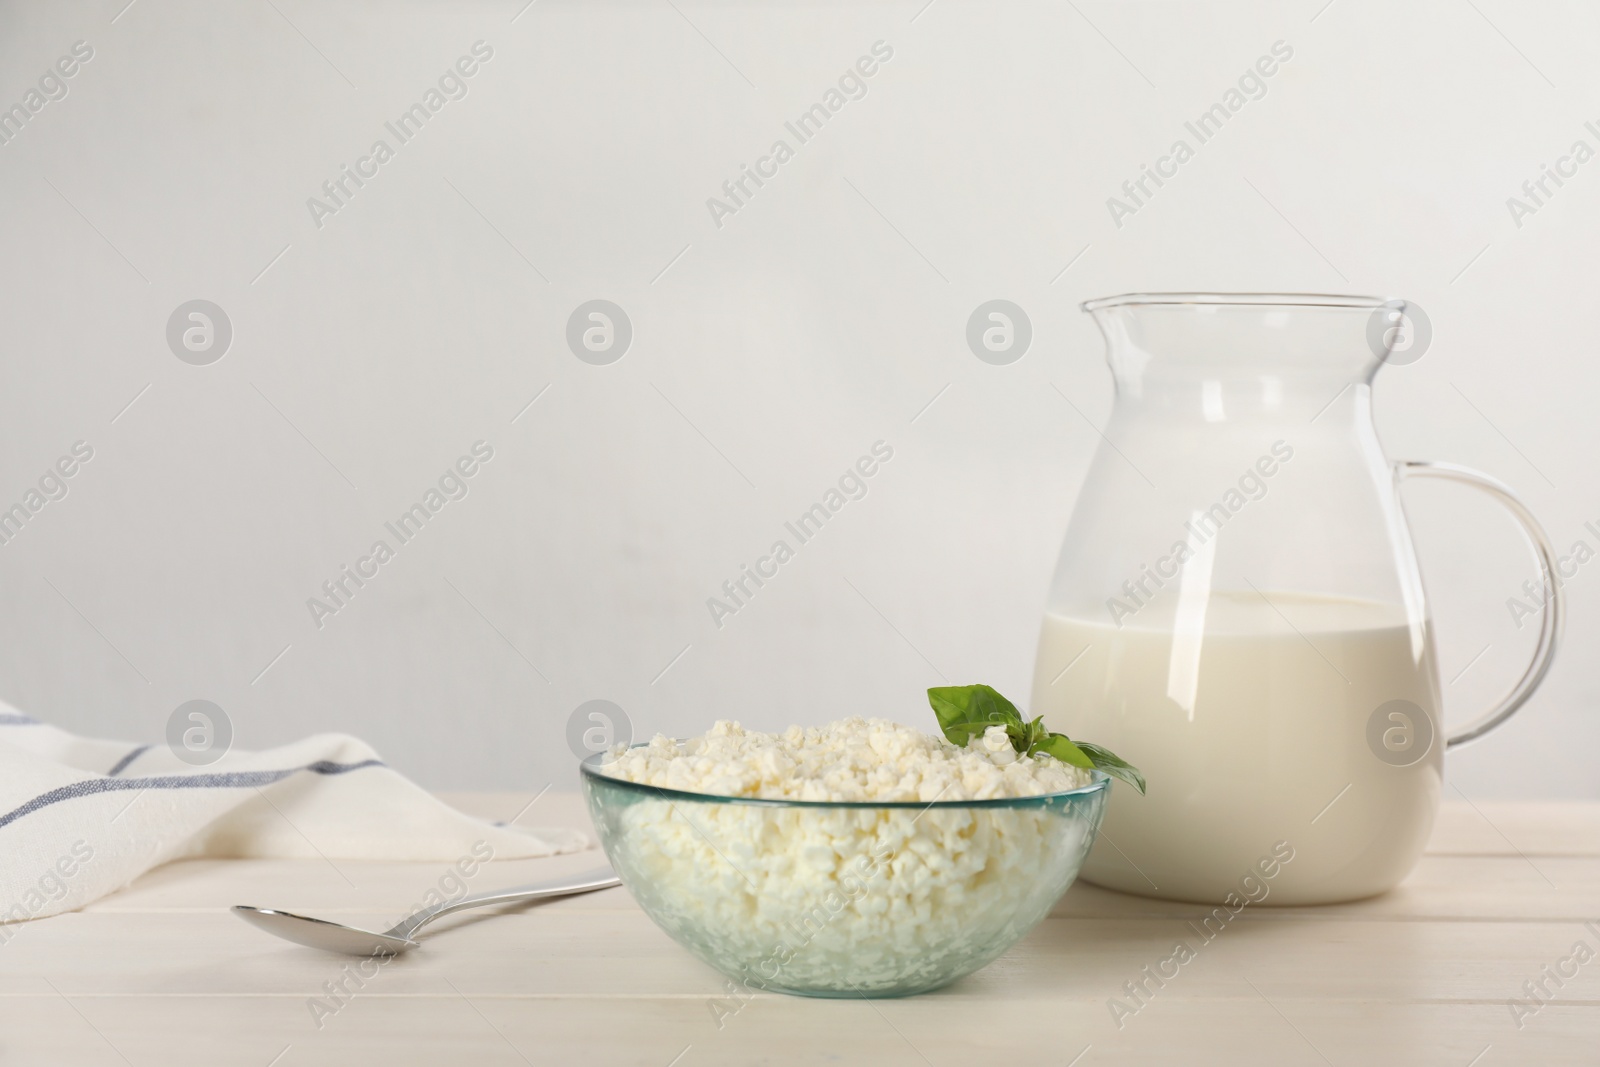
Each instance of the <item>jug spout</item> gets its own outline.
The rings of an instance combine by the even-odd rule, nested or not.
[[[1277,406],[1289,391],[1305,390],[1308,400],[1355,383],[1368,383],[1384,362],[1394,362],[1417,341],[1403,302],[1372,296],[1293,294],[1164,293],[1119,295],[1085,302],[1081,308],[1092,316],[1107,341],[1107,356],[1120,398],[1140,399],[1169,388],[1196,395],[1202,410],[1216,410],[1224,389],[1247,406]]]

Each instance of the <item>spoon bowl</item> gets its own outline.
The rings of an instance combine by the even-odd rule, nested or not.
[[[247,922],[278,937],[307,947],[354,956],[386,956],[395,955],[417,946],[418,942],[384,933],[371,932],[329,921],[278,910],[236,905],[231,910]]]

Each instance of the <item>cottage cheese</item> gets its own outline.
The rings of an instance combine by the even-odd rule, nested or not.
[[[615,777],[678,790],[731,796],[814,801],[953,801],[1032,796],[1078,789],[1093,780],[1088,771],[1045,757],[1018,756],[1002,726],[994,726],[964,748],[912,728],[884,720],[853,717],[818,728],[792,727],[780,735],[746,731],[736,722],[718,721],[706,735],[682,743],[660,735],[643,748],[618,747],[604,770]]]
[[[963,749],[895,723],[851,718],[817,729],[794,728],[776,735],[744,731],[737,723],[719,722],[705,736],[681,743],[661,736],[639,749],[618,749],[603,770],[612,776],[672,789],[734,797],[824,801],[941,802],[912,808],[793,807],[631,796],[627,802],[595,809],[612,858],[643,909],[679,941],[748,987],[803,992],[902,993],[937,987],[994,959],[1043,917],[1072,879],[1088,848],[1103,796],[1071,803],[970,808],[944,802],[1032,796],[1075,789],[1093,781],[1090,773],[1049,758],[1019,758],[998,726]]]

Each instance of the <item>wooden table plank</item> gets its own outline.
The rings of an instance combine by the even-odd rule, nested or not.
[[[363,996],[449,996],[449,980],[515,997],[720,996],[725,979],[683,951],[640,912],[589,912],[549,904],[513,914],[465,916],[412,952],[361,973],[349,969],[346,960],[277,941],[225,914],[149,916],[131,925],[124,916],[83,915],[61,923],[59,936],[14,939],[0,968],[0,996],[40,995],[44,979],[68,995],[320,995],[323,983],[356,974]],[[1193,925],[1178,920],[1050,918],[992,966],[947,988],[948,994],[978,1001],[1017,994],[1052,1001],[1106,1001],[1184,941],[1196,955],[1162,990],[1162,997],[1247,998],[1250,980],[1286,999],[1374,998],[1469,1002],[1506,1000],[1581,939],[1600,947],[1600,922],[1591,931],[1576,923],[1325,921],[1290,917],[1251,922],[1246,914],[1206,940]],[[1563,1000],[1600,1003],[1599,961],[1564,983]]]
[[[1427,850],[1431,854],[1559,856],[1600,856],[1600,801],[1474,802],[1449,786]]]
[[[653,927],[624,890],[443,920],[423,949],[364,974],[346,961],[275,941],[225,913],[232,903],[252,902],[376,925],[393,921],[445,875],[446,865],[301,861],[201,861],[169,865],[84,912],[20,926],[0,949],[0,1062],[155,1065],[393,1063],[581,1063],[676,1065],[775,1063],[965,1064],[983,1062],[1092,1066],[1103,1063],[1352,1064],[1587,1063],[1600,1063],[1600,958],[1585,965],[1520,1030],[1507,1002],[1581,940],[1600,950],[1600,882],[1600,804],[1464,804],[1446,804],[1427,855],[1404,887],[1373,900],[1324,908],[1250,907],[1207,944],[1190,925],[1208,909],[1075,886],[1041,927],[989,968],[942,991],[902,1001],[821,1001],[766,994],[730,1000],[724,980]],[[578,796],[552,792],[528,808],[531,793],[451,797],[468,811],[525,825],[588,825]],[[469,882],[476,890],[592,867],[601,856],[593,853],[485,865]],[[1123,990],[1182,938],[1197,957],[1139,1003]],[[329,982],[355,993],[328,1000]],[[1113,997],[1138,1011],[1113,1016]]]
[[[1265,989],[1243,1000],[1157,1000],[1118,1030],[1097,1003],[1047,1004],[1034,1000],[972,1002],[936,994],[900,1001],[757,999],[718,1023],[701,998],[620,999],[609,1001],[505,998],[463,986],[461,994],[446,998],[357,998],[318,1030],[297,998],[56,997],[0,998],[0,1047],[9,1063],[128,1067],[268,1067],[471,1064],[475,1067],[604,1064],[668,1067],[768,1064],[868,1064],[878,1067],[962,1067],[1001,1063],[1023,1067],[1093,1067],[1106,1064],[1313,1067],[1372,1064],[1441,1067],[1491,1067],[1495,1064],[1594,1065],[1600,1009],[1552,1004],[1517,1032],[1500,1005],[1415,1004],[1372,1000],[1277,1004]]]

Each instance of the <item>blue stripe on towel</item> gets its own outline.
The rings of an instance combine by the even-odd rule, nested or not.
[[[4,713],[0,715],[0,725],[33,725],[38,724],[38,720],[25,715],[19,714]]]
[[[168,775],[143,778],[119,778],[103,777],[84,780],[46,792],[32,799],[0,818],[0,829],[26,815],[61,801],[106,792],[141,789],[238,788],[268,785],[301,771],[325,775],[341,774],[373,766],[386,766],[380,759],[368,759],[359,762],[342,764],[324,760],[299,767],[275,770],[222,772],[190,775]]]
[[[150,744],[144,744],[136,747],[124,756],[105,773],[109,777],[115,777],[128,767],[131,763],[150,748]]]

